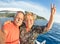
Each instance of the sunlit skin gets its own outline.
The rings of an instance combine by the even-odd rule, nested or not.
[[[30,31],[30,30],[34,23],[33,17],[31,15],[27,15],[25,22],[26,26],[26,30],[27,32]]]
[[[23,19],[24,21],[24,17],[23,13],[16,13],[18,14],[14,17],[14,21],[13,21],[16,26],[19,27],[21,24],[22,26]],[[12,21],[9,20],[4,23],[5,24],[6,24]]]
[[[0,44],[5,44],[5,36],[4,32],[2,32],[1,28],[0,31]]]
[[[45,26],[46,30],[44,28],[44,31],[49,31],[52,27],[54,19],[54,16],[56,15],[54,15],[56,11],[56,10],[55,6],[52,7],[51,5],[51,13],[50,18],[48,22],[46,28]],[[27,15],[26,18],[25,23],[26,27],[26,31],[29,32],[31,29],[34,23],[34,21],[33,16],[29,15]],[[19,27],[22,23],[24,18],[22,13],[20,13],[15,17],[14,21],[15,25]],[[25,37],[25,36],[24,35],[24,37]]]
[[[23,13],[18,13],[14,19],[14,21],[13,21],[18,28],[22,23],[24,18]]]
[[[24,19],[24,14],[22,12],[18,12],[20,13],[16,13],[18,14],[15,16],[13,21],[12,22],[10,21],[5,22],[4,25],[9,23],[13,23],[16,28],[19,29],[19,27],[20,26],[21,26]],[[8,31],[4,30],[4,31],[7,36]],[[19,34],[19,30],[18,31],[17,37],[20,37],[18,36]],[[12,28],[13,28],[13,27],[12,26]]]
[[[56,11],[56,9],[54,5],[52,6],[51,7],[51,13],[49,21],[47,24],[47,27],[44,27],[47,29],[44,31],[49,31],[52,27],[54,20],[54,16],[56,15],[54,15]],[[33,17],[31,15],[27,15],[25,22],[26,26],[26,30],[27,32],[30,31],[30,30],[32,27],[34,23]]]

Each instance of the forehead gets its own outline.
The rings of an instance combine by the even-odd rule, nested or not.
[[[23,13],[17,13],[16,17],[23,17],[24,16]]]
[[[27,15],[27,19],[33,19],[33,16],[29,15]]]

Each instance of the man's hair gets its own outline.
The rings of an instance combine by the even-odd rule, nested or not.
[[[17,15],[18,13],[22,13],[24,15],[23,11],[17,11]]]
[[[25,16],[24,14],[25,18],[26,21],[27,16],[32,16],[34,21],[36,19],[36,15],[34,13],[30,12],[25,12]]]
[[[22,11],[17,11],[16,15],[13,17],[15,17],[19,14],[17,13],[22,13],[24,16],[24,12]]]

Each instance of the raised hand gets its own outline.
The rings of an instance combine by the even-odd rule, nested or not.
[[[11,22],[9,19],[8,21],[4,22],[4,25]]]
[[[54,4],[52,4],[51,7],[51,14],[54,15],[56,11],[56,8]]]

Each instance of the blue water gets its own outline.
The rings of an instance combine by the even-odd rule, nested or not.
[[[46,40],[46,44],[60,44],[60,24],[56,23],[54,23],[53,26],[49,32],[42,34],[40,34],[37,38],[37,40],[40,42],[44,42],[42,41]],[[39,20],[35,21],[35,24],[42,25],[46,25],[47,23],[47,21],[44,21]]]
[[[38,41],[41,42],[45,40],[46,40],[46,44],[60,44],[60,24],[56,23],[54,23],[53,26],[49,32],[42,34],[40,34],[37,38]],[[36,25],[40,25],[40,26],[48,24],[47,23],[47,21],[45,20],[38,20],[40,19],[36,20],[34,24]],[[9,20],[13,20],[13,18],[0,18],[0,27],[5,21]]]

